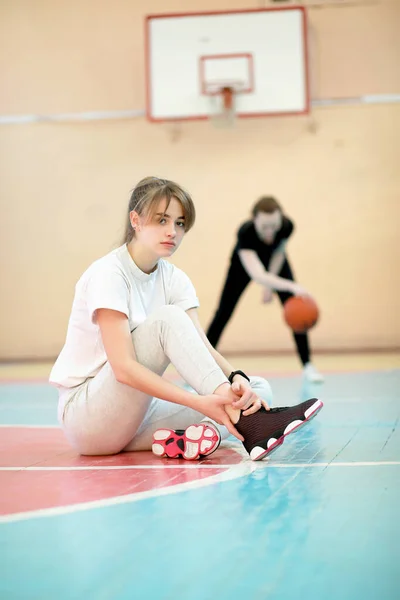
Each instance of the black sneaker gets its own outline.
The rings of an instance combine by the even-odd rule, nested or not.
[[[246,416],[242,414],[238,422],[235,426],[244,438],[244,446],[252,460],[256,461],[260,460],[280,446],[283,442],[285,437],[297,430],[316,415],[320,411],[323,406],[323,401],[313,398],[292,407],[286,407],[272,408],[268,411],[263,407],[256,413]]]

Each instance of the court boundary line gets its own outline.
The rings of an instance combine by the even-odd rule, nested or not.
[[[200,463],[192,464],[184,464],[168,465],[164,464],[156,465],[112,465],[108,466],[104,465],[66,466],[6,466],[0,467],[0,472],[13,472],[63,471],[97,471],[120,470],[153,470],[176,469],[194,470],[207,469],[213,470],[224,469],[230,469],[249,462],[248,458],[239,463],[213,464],[204,464]],[[287,468],[318,468],[341,467],[360,467],[383,466],[400,466],[400,461],[379,461],[319,462],[297,463],[274,463],[265,461],[258,463],[250,463],[255,465],[255,468]]]
[[[259,463],[248,460],[232,466],[226,465],[226,470],[221,473],[202,479],[162,488],[157,488],[143,492],[123,495],[105,499],[79,503],[65,506],[40,509],[5,515],[0,515],[0,524],[24,521],[31,519],[64,515],[87,510],[131,503],[152,497],[158,497],[192,490],[246,476],[261,468],[295,468],[299,473],[301,469],[310,467],[319,468],[328,468],[336,466],[385,466],[389,465],[400,466],[400,461],[371,462],[355,463]],[[222,464],[213,468],[225,468]],[[196,465],[197,469],[202,467]]]
[[[251,473],[254,469],[254,463],[249,461],[237,464],[232,468],[227,467],[224,472],[202,479],[161,488],[156,488],[142,492],[133,493],[95,501],[85,502],[64,506],[41,509],[5,515],[0,515],[0,524],[52,516],[63,515],[81,511],[118,505],[136,502],[147,498],[164,496],[200,488],[226,481],[242,477]]]

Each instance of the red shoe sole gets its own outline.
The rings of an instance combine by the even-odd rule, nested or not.
[[[207,456],[214,452],[218,447],[220,443],[220,436],[218,431],[213,427],[208,424],[195,424],[190,426],[183,431],[167,429],[159,429],[154,432],[153,437],[152,451],[157,457],[182,458],[186,460],[196,460],[202,457]]]

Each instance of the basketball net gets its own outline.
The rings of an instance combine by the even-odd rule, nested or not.
[[[217,93],[210,96],[211,111],[210,118],[211,123],[216,127],[233,127],[236,119],[235,102],[235,91],[233,87],[227,86],[223,86]]]

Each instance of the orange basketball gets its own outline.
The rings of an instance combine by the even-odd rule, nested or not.
[[[284,318],[288,326],[296,333],[303,333],[310,329],[317,323],[319,315],[319,310],[314,300],[309,297],[293,296],[286,301],[284,305]]]

